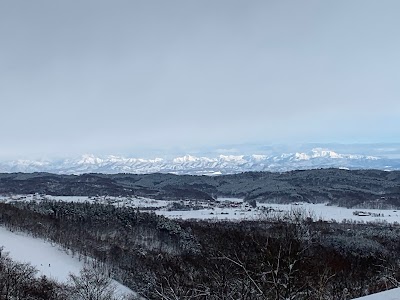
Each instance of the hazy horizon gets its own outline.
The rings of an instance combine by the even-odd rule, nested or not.
[[[400,20],[397,15],[400,5],[398,1],[281,1],[257,0],[253,1],[221,0],[186,1],[182,0],[160,1],[100,0],[40,1],[0,0],[0,97],[2,106],[0,159],[71,157],[87,153],[138,156],[155,152],[170,153],[194,149],[216,149],[222,145],[292,145],[310,143],[398,143],[400,134],[400,61],[397,56],[400,51]]]
[[[261,155],[274,156],[284,154],[303,153],[310,154],[315,150],[327,150],[346,155],[351,154],[370,156],[375,156],[385,158],[400,159],[400,143],[303,143],[281,144],[270,144],[249,143],[245,144],[231,144],[219,145],[215,147],[179,148],[161,149],[151,148],[134,151],[128,151],[102,152],[98,151],[52,155],[47,154],[34,156],[31,154],[24,156],[20,156],[0,157],[0,163],[9,162],[20,160],[35,161],[55,161],[74,160],[92,156],[99,158],[106,159],[112,156],[123,158],[148,159],[155,159],[159,158],[167,160],[188,155],[196,157],[204,157],[215,158],[221,155],[230,155],[237,156],[243,155],[247,156],[252,155]]]

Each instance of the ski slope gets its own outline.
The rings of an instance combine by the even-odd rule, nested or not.
[[[355,299],[357,300],[400,300],[400,288],[396,288],[390,290],[374,294],[358,298]]]
[[[31,237],[23,233],[12,232],[5,228],[0,226],[0,246],[4,247],[4,252],[8,252],[10,257],[15,261],[31,263],[30,264],[38,270],[38,275],[44,275],[59,282],[67,282],[70,273],[79,275],[80,270],[84,266],[84,262],[68,254],[57,245],[53,244],[41,239]],[[116,281],[112,281],[116,288],[116,296],[128,295],[134,293],[130,289],[121,284]]]

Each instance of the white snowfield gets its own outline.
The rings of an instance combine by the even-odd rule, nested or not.
[[[300,212],[307,217],[311,217],[314,221],[321,220],[331,222],[329,221],[343,222],[341,221],[368,222],[400,223],[400,211],[394,210],[364,209],[351,209],[335,206],[329,206],[325,204],[295,203],[297,204],[280,204],[258,203],[256,209],[252,208],[248,205],[243,203],[238,207],[224,207],[206,208],[198,210],[180,211],[156,210],[156,214],[175,219],[198,219],[221,220],[258,220],[263,218],[285,216],[285,214],[296,211]],[[353,214],[357,212],[363,212],[358,215]]]
[[[67,282],[70,273],[79,275],[80,271],[84,265],[84,261],[79,261],[79,259],[68,254],[58,246],[41,239],[31,237],[23,233],[12,232],[5,228],[0,226],[0,246],[4,247],[4,252],[8,252],[10,257],[16,261],[29,263],[37,269],[39,276],[44,275],[47,277],[57,280],[59,282]],[[119,297],[133,293],[130,289],[114,280],[113,283],[116,288],[116,296]]]
[[[315,221],[320,220],[331,222],[332,221],[341,222],[345,221],[358,222],[381,222],[393,224],[400,223],[400,210],[392,209],[348,209],[343,207],[333,206],[322,203],[317,204],[307,203],[278,204],[257,202],[257,206],[255,209],[239,198],[218,198],[215,203],[188,200],[176,201],[157,200],[143,197],[123,197],[101,196],[94,197],[82,196],[55,196],[34,194],[36,195],[0,195],[0,202],[21,201],[35,201],[50,200],[70,202],[84,202],[110,204],[120,207],[132,207],[137,208],[141,211],[152,212],[173,219],[192,219],[225,220],[237,221],[244,220],[257,220],[272,217],[284,217],[288,212],[301,211],[305,216],[310,217]],[[171,207],[174,202],[187,206],[185,210],[177,210]]]
[[[362,297],[354,299],[355,300],[400,300],[400,288],[396,288],[390,290]]]

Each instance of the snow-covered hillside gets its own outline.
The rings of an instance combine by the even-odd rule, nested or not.
[[[206,175],[230,174],[248,171],[285,171],[298,169],[325,168],[329,167],[344,168],[396,170],[400,169],[400,159],[391,159],[376,156],[355,154],[343,154],[327,149],[315,148],[310,151],[267,155],[260,153],[249,155],[226,155],[220,154],[216,156],[200,156],[186,155],[167,159],[159,158],[149,159],[120,157],[111,155],[102,157],[87,155],[74,159],[68,159],[53,161],[39,161],[19,160],[0,163],[0,172],[47,172],[59,174],[106,173],[135,173],[139,174],[160,172],[164,173]]]
[[[79,275],[80,270],[84,267],[84,262],[76,257],[69,255],[58,246],[38,238],[34,238],[22,233],[12,232],[3,227],[0,226],[0,247],[4,247],[4,251],[9,253],[9,256],[16,261],[29,263],[39,271],[37,275],[44,275],[49,278],[55,279],[59,282],[67,282],[70,274],[75,274]],[[116,288],[116,296],[121,296],[133,293],[130,289],[115,281],[113,281]]]
[[[400,288],[396,288],[390,290],[374,294],[358,298],[354,299],[357,300],[400,300]]]

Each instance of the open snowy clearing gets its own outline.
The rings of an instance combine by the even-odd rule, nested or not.
[[[69,255],[59,247],[44,240],[31,237],[23,233],[12,232],[5,228],[0,226],[0,246],[4,247],[4,252],[8,252],[10,257],[16,261],[29,263],[39,271],[38,276],[43,275],[56,280],[59,282],[67,282],[70,273],[77,274],[79,275],[80,269],[84,266],[84,262],[75,257]],[[116,287],[116,296],[121,296],[133,293],[130,289],[121,284],[116,281],[112,281]]]
[[[400,222],[400,211],[394,210],[368,209],[348,209],[343,207],[331,206],[324,204],[297,203],[295,204],[270,204],[260,203],[259,206],[268,208],[269,207],[273,209],[272,213],[276,212],[294,211],[298,210],[304,212],[308,216],[315,220],[334,221],[341,222],[345,220],[371,222],[387,222],[389,223]],[[358,212],[363,212],[358,215],[354,214]]]
[[[159,215],[174,219],[196,219],[219,220],[256,220],[274,217],[283,217],[290,212],[302,212],[306,217],[310,217],[314,220],[333,221],[340,222],[344,221],[367,222],[375,222],[400,223],[400,210],[378,209],[349,209],[342,207],[328,205],[321,203],[317,204],[307,203],[277,204],[257,202],[257,207],[253,208],[249,204],[238,198],[218,198],[215,203],[198,201],[192,201],[186,200],[176,201],[158,200],[140,197],[122,197],[100,196],[95,197],[81,196],[52,196],[46,195],[33,194],[27,195],[0,196],[0,201],[4,202],[19,201],[39,201],[48,200],[72,202],[84,202],[110,204],[119,207],[133,207],[145,212],[154,212]],[[184,209],[174,209],[173,202],[185,207]]]
[[[241,199],[231,198],[218,198],[218,204],[214,207],[207,207],[203,209],[182,211],[178,210],[171,210],[163,209],[155,210],[156,214],[163,215],[169,218],[182,219],[198,219],[221,220],[256,220],[277,217],[284,217],[289,213],[296,212],[300,212],[306,217],[310,217],[315,221],[320,220],[341,222],[345,221],[366,222],[375,222],[400,223],[400,211],[395,210],[373,209],[349,209],[342,207],[326,205],[322,203],[318,204],[306,203],[278,204],[268,203],[257,203],[257,207],[253,208]]]

